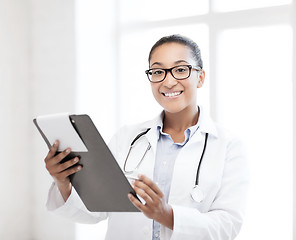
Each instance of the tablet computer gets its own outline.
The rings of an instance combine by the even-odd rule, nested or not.
[[[136,195],[134,191],[114,157],[97,129],[91,119],[88,115],[69,115],[69,120],[72,126],[87,148],[87,151],[73,151],[63,160],[66,161],[78,156],[80,159],[79,164],[83,166],[82,170],[71,175],[70,178],[72,184],[75,189],[88,210],[94,212],[139,212],[139,210],[132,204],[128,198],[128,193],[132,193],[135,197]],[[33,120],[33,121],[49,148],[51,148],[52,144],[47,137],[38,123],[38,118]],[[56,132],[57,140],[60,133]]]

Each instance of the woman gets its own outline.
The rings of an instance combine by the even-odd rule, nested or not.
[[[47,205],[48,209],[78,222],[87,223],[95,223],[108,217],[108,228],[106,239],[189,239],[220,240],[233,239],[237,236],[242,224],[248,181],[246,163],[240,142],[230,134],[211,120],[205,113],[202,107],[198,106],[196,101],[197,93],[196,89],[202,87],[205,78],[205,74],[198,46],[191,40],[178,34],[161,38],[152,48],[149,55],[149,69],[146,73],[151,83],[152,92],[156,100],[163,108],[163,112],[153,120],[133,126],[124,127],[113,137],[109,146],[120,166],[124,169],[128,164],[139,161],[138,157],[128,159],[129,163],[125,161],[130,144],[139,133],[149,130],[141,139],[152,146],[139,166],[139,180],[133,181],[133,188],[143,201],[143,204],[129,193],[129,200],[142,212],[138,213],[98,213],[90,212],[86,209],[69,180],[69,175],[81,170],[81,166],[69,168],[78,162],[78,157],[61,165],[60,161],[71,152],[69,148],[55,157],[58,146],[58,141],[52,146],[45,160],[48,171],[55,179],[50,191]],[[195,193],[193,189],[197,183],[200,191]]]

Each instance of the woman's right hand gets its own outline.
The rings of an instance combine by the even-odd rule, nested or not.
[[[64,151],[55,156],[56,153],[58,149],[59,143],[57,139],[49,151],[45,159],[46,168],[51,176],[52,176],[58,187],[61,193],[64,200],[65,201],[67,200],[71,193],[72,185],[69,176],[74,173],[80,171],[82,167],[80,165],[76,166],[74,166],[79,160],[78,156],[68,161],[61,163],[62,160],[69,154],[70,154],[71,150],[70,148],[65,149]]]

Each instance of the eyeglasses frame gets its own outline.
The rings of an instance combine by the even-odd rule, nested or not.
[[[177,80],[184,80],[190,77],[191,73],[192,68],[193,69],[197,71],[201,71],[203,69],[201,68],[196,68],[191,65],[177,65],[179,66],[175,66],[171,68],[166,69],[162,68],[152,68],[145,71],[146,74],[149,81],[153,83],[158,83],[164,81],[166,77],[168,72],[170,72],[174,79],[175,78]],[[173,75],[172,70],[173,69],[177,67],[183,67],[181,66],[185,66],[189,68],[189,76],[185,78],[177,78]],[[165,74],[163,79],[159,81],[151,81],[149,77],[149,71],[154,70],[156,69],[160,69],[165,71]]]

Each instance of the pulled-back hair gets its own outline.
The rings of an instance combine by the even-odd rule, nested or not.
[[[158,40],[152,47],[149,54],[148,62],[150,63],[151,57],[155,49],[160,46],[167,43],[178,43],[186,46],[190,48],[192,53],[192,55],[195,60],[198,67],[203,68],[203,62],[201,58],[201,55],[200,50],[197,44],[192,40],[184,36],[178,34],[174,34],[174,35],[165,36]]]

